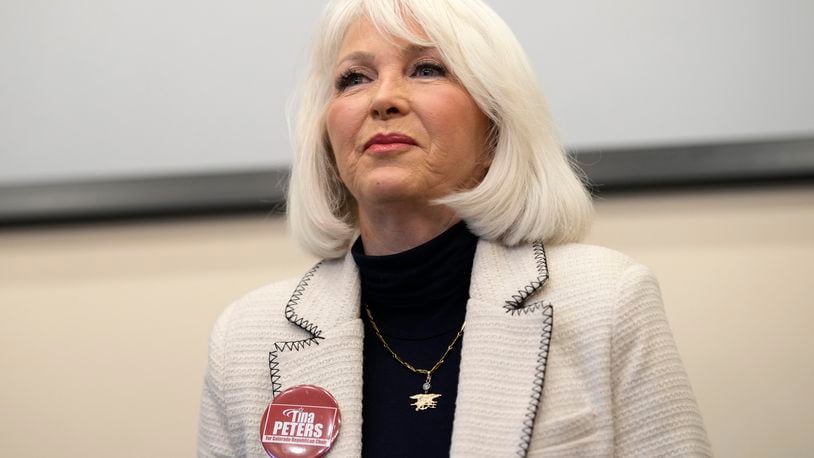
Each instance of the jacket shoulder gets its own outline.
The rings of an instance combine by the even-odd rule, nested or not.
[[[624,275],[627,270],[635,266],[647,269],[629,256],[611,249],[595,245],[576,243],[571,243],[559,245],[546,246],[546,255],[549,272],[552,277],[561,274],[565,274],[579,278],[618,280]]]
[[[548,276],[542,295],[552,301],[563,323],[562,318],[573,318],[581,324],[585,320],[598,320],[606,325],[610,324],[616,315],[622,311],[618,308],[628,301],[627,295],[636,295],[638,291],[654,289],[658,291],[658,283],[655,276],[650,269],[624,254],[608,248],[584,244],[565,244],[546,247],[546,257]]]
[[[294,278],[289,278],[264,285],[256,288],[244,294],[230,304],[222,313],[218,320],[225,320],[229,321],[237,319],[242,319],[255,316],[259,314],[265,315],[270,312],[279,311],[281,316],[282,314],[284,305],[291,295],[297,285],[298,279]]]
[[[261,286],[244,294],[226,307],[217,319],[210,337],[210,344],[221,345],[228,347],[239,342],[250,343],[267,346],[276,341],[299,338],[297,332],[298,328],[291,326],[285,316],[286,305],[294,294],[301,280],[297,278],[290,278]]]

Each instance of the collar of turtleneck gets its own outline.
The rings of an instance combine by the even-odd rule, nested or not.
[[[473,262],[478,239],[461,221],[433,239],[419,246],[400,253],[382,256],[365,255],[363,241],[361,237],[353,244],[351,251],[360,273],[362,293],[362,301],[370,306],[374,318],[384,335],[405,339],[425,339],[459,329],[464,319]]]

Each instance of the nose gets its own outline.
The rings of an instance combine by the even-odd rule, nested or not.
[[[409,110],[409,102],[408,91],[403,81],[398,77],[383,76],[378,79],[378,86],[371,101],[370,116],[376,120],[387,120],[405,115]]]

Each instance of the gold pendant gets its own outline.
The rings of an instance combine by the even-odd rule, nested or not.
[[[409,398],[416,400],[411,405],[416,407],[415,411],[421,411],[426,410],[431,408],[435,409],[438,403],[434,400],[442,395],[438,394],[428,393],[424,393],[416,394]]]

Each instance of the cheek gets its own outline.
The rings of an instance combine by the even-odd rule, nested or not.
[[[346,126],[340,122],[341,118],[341,108],[331,104],[326,112],[326,130],[332,148],[335,153],[342,142],[342,138],[344,137],[343,132],[346,128]]]
[[[482,157],[485,153],[489,124],[488,118],[481,111],[468,94],[459,90],[451,90],[427,100],[427,106],[432,108],[426,111],[426,119],[425,123],[436,146],[460,164],[465,163],[482,163]]]
[[[325,115],[326,131],[340,179],[348,188],[352,188],[351,183],[355,170],[357,157],[353,153],[355,139],[362,123],[357,119],[353,105],[343,101],[335,101],[328,106]]]
[[[356,105],[347,101],[336,101],[330,104],[326,112],[326,128],[331,145],[335,155],[346,154],[349,148],[352,148],[363,118],[358,115],[359,110]]]

